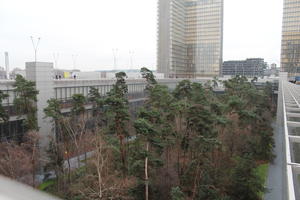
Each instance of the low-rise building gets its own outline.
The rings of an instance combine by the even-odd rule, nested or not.
[[[46,148],[49,136],[53,135],[54,125],[50,119],[45,118],[45,115],[43,111],[47,106],[47,100],[53,98],[58,100],[61,104],[63,113],[67,113],[70,112],[71,99],[74,94],[81,94],[89,98],[89,92],[92,87],[96,88],[103,97],[113,88],[113,84],[115,84],[115,78],[109,78],[114,77],[116,72],[108,72],[105,74],[102,72],[95,73],[105,75],[105,77],[98,78],[89,76],[85,79],[81,78],[82,72],[76,71],[71,71],[79,76],[76,78],[66,78],[56,79],[56,75],[60,75],[68,71],[53,69],[53,63],[37,62],[30,62],[26,64],[26,69],[22,70],[16,69],[14,72],[15,75],[19,74],[23,74],[26,79],[36,82],[36,89],[40,92],[37,96],[37,116],[40,136],[41,146]],[[19,114],[14,105],[14,99],[16,95],[14,91],[14,86],[15,80],[0,80],[0,91],[1,91],[9,96],[3,100],[2,105],[10,117],[8,123],[0,123],[0,141],[7,140],[21,140],[24,133],[26,131],[22,125],[22,123],[26,116]],[[146,87],[147,82],[135,73],[132,74],[132,79],[129,71],[126,82],[128,87],[128,93],[127,95],[130,105],[137,105],[144,101],[146,96],[144,91]],[[161,79],[157,78],[158,82],[167,86],[171,89],[175,88],[178,82],[183,79]],[[87,111],[91,111],[92,107],[87,101],[86,107]],[[87,72],[87,74],[92,74],[95,72]],[[199,82],[203,80],[193,80]]]
[[[264,71],[267,67],[267,63],[261,58],[250,58],[250,59],[234,61],[225,61],[223,64],[222,71],[222,75],[225,76],[234,76],[239,75],[249,77],[259,77],[264,75]]]
[[[0,79],[7,79],[6,71],[5,71],[4,67],[1,67],[0,65]]]
[[[273,63],[272,63],[268,69],[265,69],[264,74],[264,76],[279,76],[280,69],[278,67],[277,69],[277,64]]]
[[[26,71],[24,69],[18,68],[14,68],[10,74],[10,78],[13,79],[15,79],[18,74],[26,78]]]

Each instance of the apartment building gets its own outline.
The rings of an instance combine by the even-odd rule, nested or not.
[[[249,58],[251,59],[232,61],[225,61],[223,64],[222,70],[222,74],[225,76],[235,76],[239,75],[249,77],[259,77],[264,76],[264,71],[267,67],[267,63],[265,62],[263,58]]]

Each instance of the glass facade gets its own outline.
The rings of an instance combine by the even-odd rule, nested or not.
[[[282,33],[281,57],[281,65],[282,71],[288,72],[290,76],[299,75],[300,73],[300,0],[284,0],[283,20]]]
[[[158,72],[167,74],[169,76],[183,77],[200,76],[215,76],[220,74],[220,69],[222,64],[223,34],[223,0],[159,0],[158,45]]]
[[[264,70],[267,66],[267,63],[261,58],[253,58],[249,59],[236,61],[225,61],[223,64],[222,70],[222,74],[225,76],[234,76],[239,75],[249,77],[260,77],[264,75]]]
[[[185,32],[186,28],[185,20],[186,16],[185,5],[184,6],[185,0],[178,0],[174,1],[174,0],[170,2],[170,45],[171,49],[170,50],[170,71],[176,73],[174,74],[179,74],[184,73],[185,66],[187,65],[186,56]]]

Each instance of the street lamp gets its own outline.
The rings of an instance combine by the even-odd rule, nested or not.
[[[34,50],[35,62],[37,62],[37,52],[39,44],[41,38],[39,38],[41,37],[37,38],[37,42],[35,42],[33,36],[30,36]]]
[[[55,65],[55,68],[59,68],[58,67],[59,53],[53,53],[53,57]]]
[[[130,57],[130,63],[131,67],[130,65],[130,70],[134,69],[133,68],[133,61],[134,51],[129,51]]]
[[[115,70],[117,70],[117,55],[118,49],[112,49],[113,53],[114,69]]]
[[[73,70],[77,69],[76,68],[76,60],[78,55],[77,54],[73,54],[72,56],[73,64]]]

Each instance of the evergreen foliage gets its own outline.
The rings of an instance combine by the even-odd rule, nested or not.
[[[35,89],[35,82],[30,81],[25,79],[25,78],[20,75],[17,75],[15,80],[14,87],[15,87],[14,91],[16,96],[14,100],[14,104],[17,110],[20,115],[25,115],[27,116],[25,120],[24,121],[24,126],[29,130],[38,130],[37,118],[36,114],[37,108],[36,109],[37,96],[39,92]]]
[[[0,122],[7,122],[9,118],[9,116],[5,109],[4,110],[3,104],[3,100],[7,98],[8,98],[8,94],[6,94],[2,91],[0,91]]]
[[[172,92],[167,86],[159,84],[151,71],[146,68],[142,68],[141,73],[147,84],[145,91],[147,95],[147,99],[134,118],[130,116],[127,95],[126,75],[123,71],[116,74],[116,82],[106,97],[102,97],[97,89],[91,87],[88,101],[82,95],[73,95],[72,115],[81,116],[85,111],[84,106],[87,102],[93,104],[92,115],[98,122],[93,126],[92,134],[87,136],[95,139],[93,144],[96,154],[86,164],[86,170],[80,170],[75,179],[71,176],[69,180],[71,188],[80,186],[86,188],[83,193],[79,194],[71,190],[65,190],[78,199],[155,199],[189,200],[193,199],[206,200],[260,200],[260,193],[265,192],[264,184],[255,170],[259,164],[272,161],[274,144],[271,124],[273,119],[274,108],[273,103],[272,85],[268,84],[263,90],[257,89],[251,81],[244,77],[238,76],[227,81],[221,82],[215,77],[212,82],[204,84],[194,83],[189,80],[182,80]],[[66,117],[61,114],[59,104],[56,100],[50,100],[45,113],[54,120],[64,122]],[[59,169],[61,156],[59,148],[52,146],[52,159],[56,162],[51,166]],[[225,94],[216,94],[213,89],[223,84],[225,88]],[[68,128],[62,128],[62,132],[68,132]],[[117,186],[114,191],[112,184]]]
[[[171,196],[172,200],[184,200],[184,194],[179,187],[173,187],[171,190]]]
[[[127,159],[125,139],[129,137],[128,129],[129,113],[128,100],[126,96],[128,92],[128,87],[126,84],[126,73],[122,72],[118,72],[120,73],[116,73],[116,82],[113,87],[108,93],[105,102],[107,106],[107,110],[109,126],[110,133],[115,135],[119,140],[119,147],[120,159],[122,164],[122,168],[124,175],[127,173]]]

